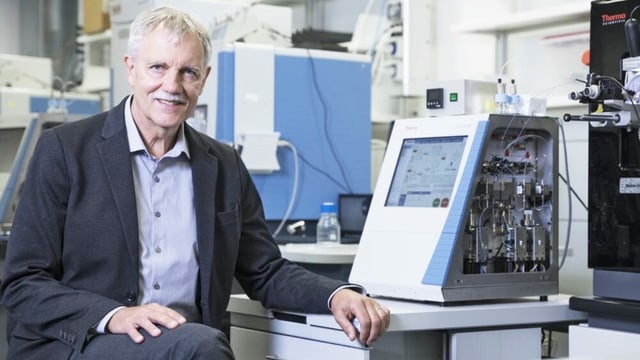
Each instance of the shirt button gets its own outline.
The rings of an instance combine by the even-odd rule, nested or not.
[[[161,253],[162,251],[160,247],[157,247],[154,249],[156,253]]]
[[[153,288],[156,290],[159,290],[160,288],[160,284],[156,282],[153,284]]]
[[[154,215],[156,215],[154,216],[158,218],[162,215],[161,214],[159,211],[155,211]]]
[[[153,178],[153,181],[157,183],[161,180],[160,179],[156,174]]]

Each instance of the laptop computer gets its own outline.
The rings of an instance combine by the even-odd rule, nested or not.
[[[338,217],[341,227],[341,244],[358,244],[363,231],[366,218],[369,208],[371,202],[372,194],[339,194],[338,211]]]

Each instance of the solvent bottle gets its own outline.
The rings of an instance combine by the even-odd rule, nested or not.
[[[337,208],[335,203],[331,202],[325,202],[321,205],[320,216],[317,223],[316,232],[316,240],[317,244],[327,244],[331,245],[340,243],[340,234],[341,230],[337,215]]]

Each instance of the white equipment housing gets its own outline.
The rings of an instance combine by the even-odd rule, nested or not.
[[[557,218],[554,209],[557,201],[557,134],[557,123],[553,118],[513,115],[476,114],[460,116],[395,120],[349,281],[363,285],[371,295],[434,302],[466,301],[555,294],[558,290],[557,246]]]

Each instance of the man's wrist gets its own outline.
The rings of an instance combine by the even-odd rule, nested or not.
[[[347,289],[352,290],[364,295],[366,294],[366,290],[362,286],[354,284],[345,284],[335,289],[329,297],[327,303],[328,309],[331,310],[331,302],[336,293],[340,291],[340,290]]]
[[[123,305],[112,310],[103,317],[97,325],[96,327],[95,325],[95,330],[97,334],[103,334],[107,333],[107,329],[106,328],[108,323],[116,312],[123,308],[125,308]]]

